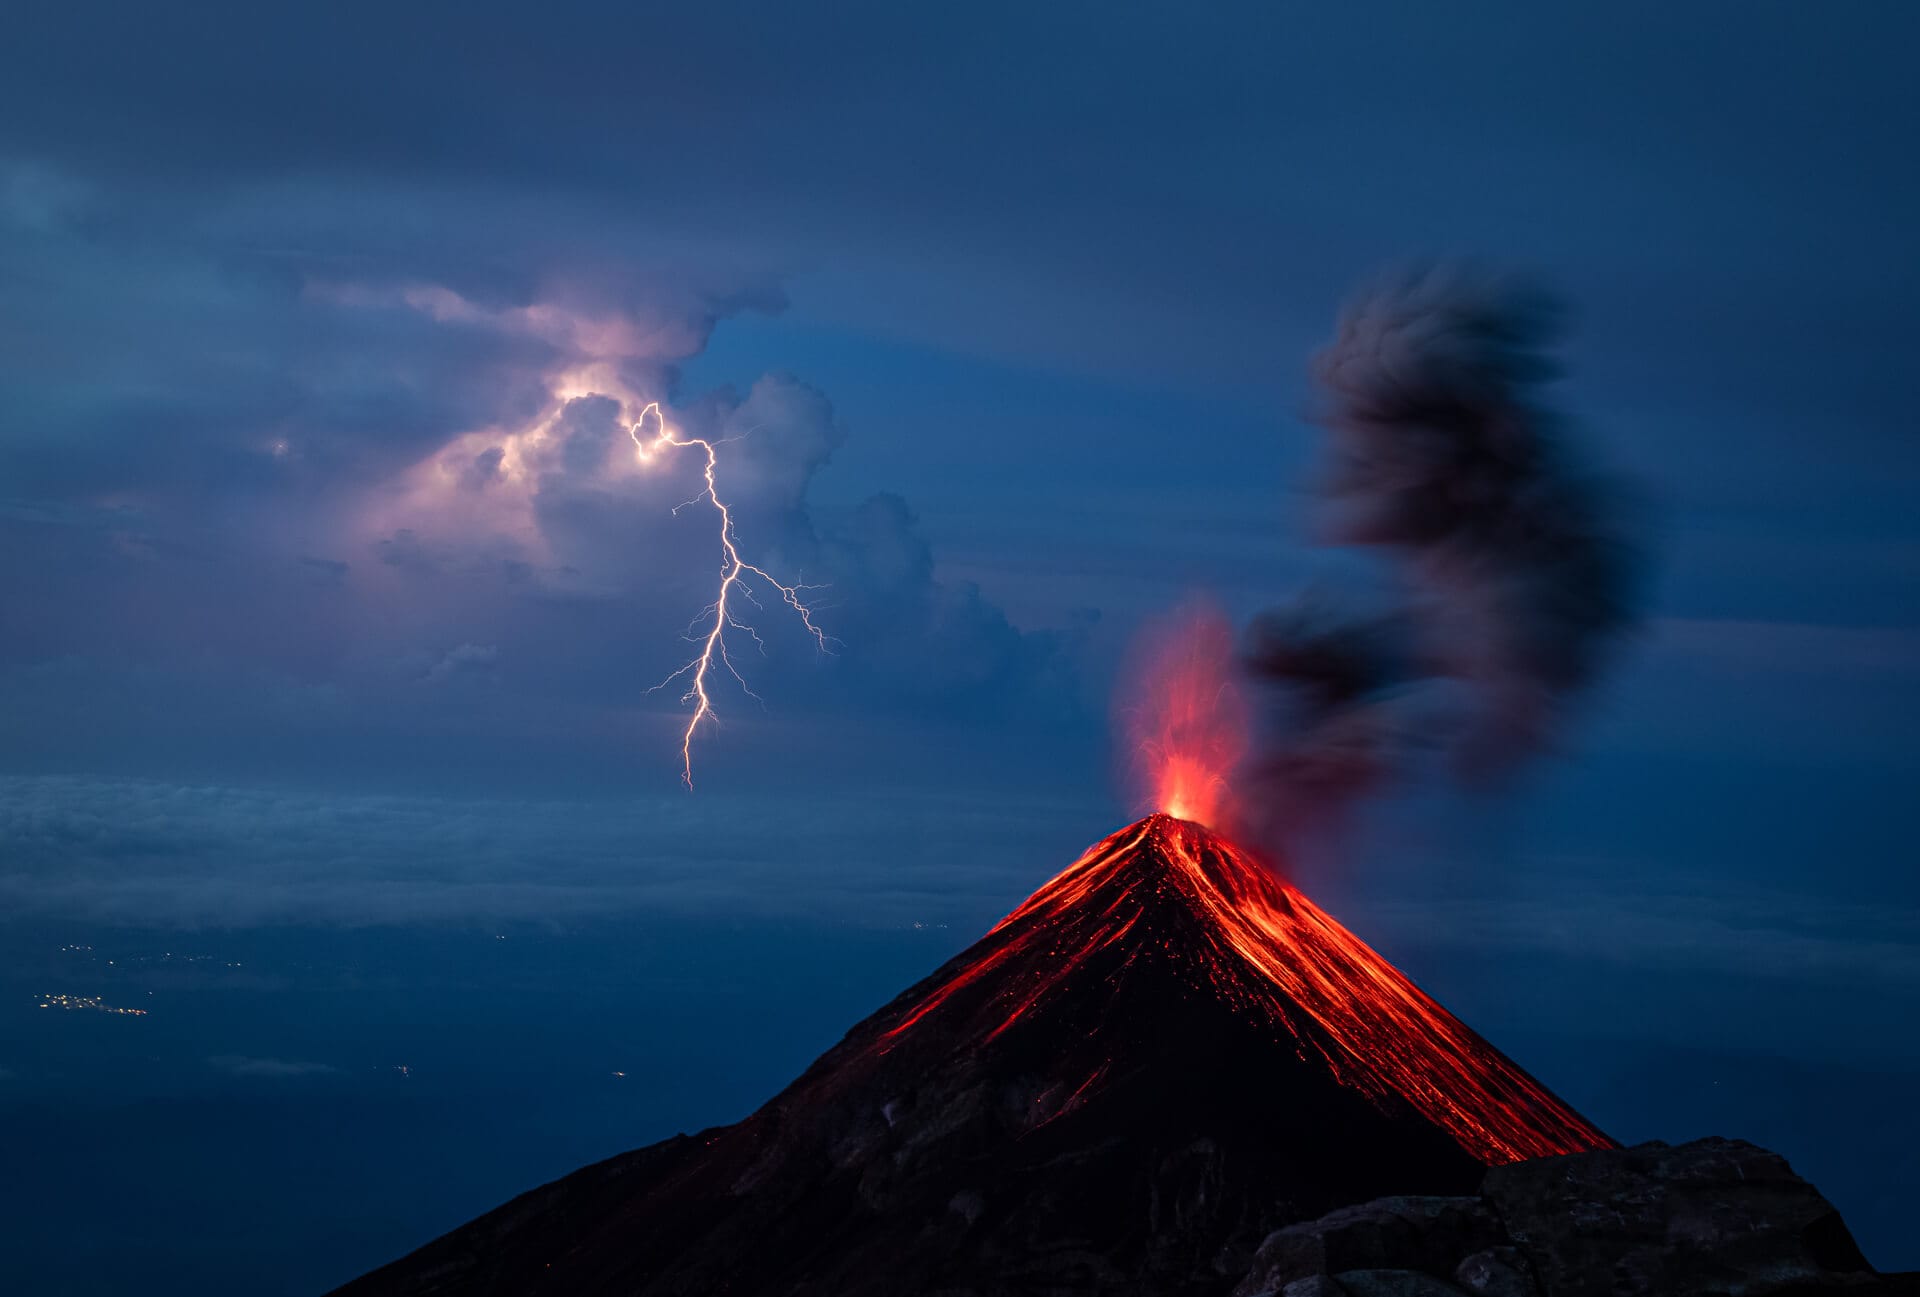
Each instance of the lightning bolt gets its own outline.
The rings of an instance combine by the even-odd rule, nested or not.
[[[734,616],[732,602],[735,595],[760,608],[745,578],[758,577],[792,610],[822,652],[831,652],[831,639],[818,627],[802,594],[817,587],[798,582],[786,585],[761,568],[745,561],[738,550],[729,507],[718,494],[716,482],[716,441],[676,435],[667,424],[658,401],[649,403],[628,430],[640,460],[647,463],[667,448],[698,448],[704,455],[702,491],[672,511],[705,501],[716,513],[722,558],[720,582],[715,599],[696,618],[688,638],[699,645],[698,654],[647,692],[654,692],[684,677],[690,682],[680,701],[693,707],[682,736],[683,781],[690,791],[693,787],[691,752],[693,740],[702,720],[717,720],[708,685],[716,663],[723,667],[749,696],[758,699],[729,658],[725,635],[729,628],[747,633],[764,652],[764,644],[753,627]],[[642,435],[650,416],[659,429],[651,438]]]

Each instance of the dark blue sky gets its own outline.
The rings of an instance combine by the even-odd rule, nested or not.
[[[855,1018],[968,938],[1132,809],[1111,776],[1110,680],[1141,620],[1204,588],[1242,616],[1346,569],[1314,541],[1307,499],[1319,448],[1307,364],[1351,287],[1384,264],[1461,255],[1536,271],[1576,308],[1560,402],[1578,413],[1593,459],[1638,486],[1655,570],[1650,621],[1552,760],[1498,801],[1410,787],[1338,856],[1304,865],[1315,894],[1618,1136],[1763,1138],[1822,1181],[1882,1265],[1912,1265],[1913,1164],[1888,1165],[1889,1098],[1920,1082],[1920,895],[1910,811],[1920,673],[1920,438],[1915,438],[1916,11],[1898,3],[1438,7],[1415,3],[1320,7],[607,5],[45,6],[11,17],[0,53],[0,952],[0,1124],[149,1130],[153,1145],[36,1136],[33,1155],[84,1167],[0,1220],[97,1218],[130,1238],[179,1194],[105,1192],[164,1163],[209,1204],[246,1182],[258,1254],[226,1267],[173,1224],[101,1261],[97,1292],[160,1264],[188,1291],[313,1292],[540,1177],[679,1128],[737,1117]],[[748,557],[818,583],[831,659],[769,612],[766,655],[742,658],[765,707],[731,692],[696,753],[699,792],[679,788],[671,671],[716,563],[691,461],[633,469],[612,402],[553,403],[588,391],[668,402],[679,427],[718,435]],[[317,1235],[313,1204],[394,1174],[408,1132],[453,1171]],[[670,1059],[639,1098],[575,1090],[639,1038]],[[37,1011],[46,991],[160,1000],[145,1020]],[[443,1061],[432,1104],[390,1091],[398,1055]],[[179,946],[211,956],[186,979],[141,962]],[[59,1271],[61,1235],[37,1229],[36,1284]],[[551,1044],[551,1073],[526,1067],[527,1038]],[[273,967],[242,986],[210,964]],[[537,953],[502,964],[499,932]]]

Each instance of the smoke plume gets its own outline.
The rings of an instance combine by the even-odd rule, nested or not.
[[[1538,389],[1558,372],[1550,351],[1562,319],[1557,303],[1530,284],[1456,267],[1439,267],[1382,282],[1348,306],[1314,370],[1326,398],[1331,464],[1321,492],[1330,541],[1375,548],[1389,560],[1400,585],[1397,606],[1358,613],[1323,591],[1257,618],[1242,659],[1263,703],[1258,746],[1250,761],[1249,802],[1293,828],[1334,817],[1424,752],[1438,752],[1463,777],[1496,778],[1550,747],[1571,699],[1596,678],[1611,647],[1634,622],[1639,564],[1627,540],[1617,491],[1581,466],[1568,446],[1565,423],[1541,402]]]

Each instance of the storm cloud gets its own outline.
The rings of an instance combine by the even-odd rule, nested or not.
[[[56,746],[108,697],[136,700],[99,719],[119,736],[224,728],[260,735],[343,734],[436,713],[502,738],[570,723],[595,732],[594,712],[670,719],[677,691],[645,692],[686,660],[685,630],[712,598],[720,560],[712,511],[677,507],[699,492],[699,462],[687,452],[639,464],[626,429],[655,400],[678,429],[715,439],[742,555],[784,579],[811,584],[836,652],[826,656],[769,607],[734,647],[764,706],[729,685],[718,697],[723,716],[754,723],[829,707],[883,713],[904,698],[934,709],[1022,708],[1057,695],[1072,637],[1019,628],[967,582],[945,579],[908,503],[893,493],[821,499],[817,481],[850,435],[826,394],[793,375],[772,372],[743,389],[686,390],[679,373],[729,318],[782,309],[779,277],[674,245],[595,234],[596,214],[575,205],[562,238],[509,197],[484,203],[456,186],[368,189],[349,202],[304,203],[299,185],[260,183],[191,198],[24,163],[2,164],[0,270],[14,286],[6,310],[28,345],[9,354],[5,379],[17,418],[0,444],[0,585],[0,687]]]

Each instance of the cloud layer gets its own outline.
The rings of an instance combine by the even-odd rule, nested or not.
[[[10,915],[141,926],[210,927],[298,924],[359,926],[581,920],[653,911],[816,919],[862,926],[897,926],[930,919],[988,923],[1083,845],[1084,822],[1046,799],[1003,798],[991,803],[934,793],[872,799],[856,788],[832,798],[677,794],[587,802],[297,793],[219,786],[72,777],[0,777],[0,840],[9,844],[0,872],[0,903]],[[967,829],[950,840],[924,833],[929,817]]]

